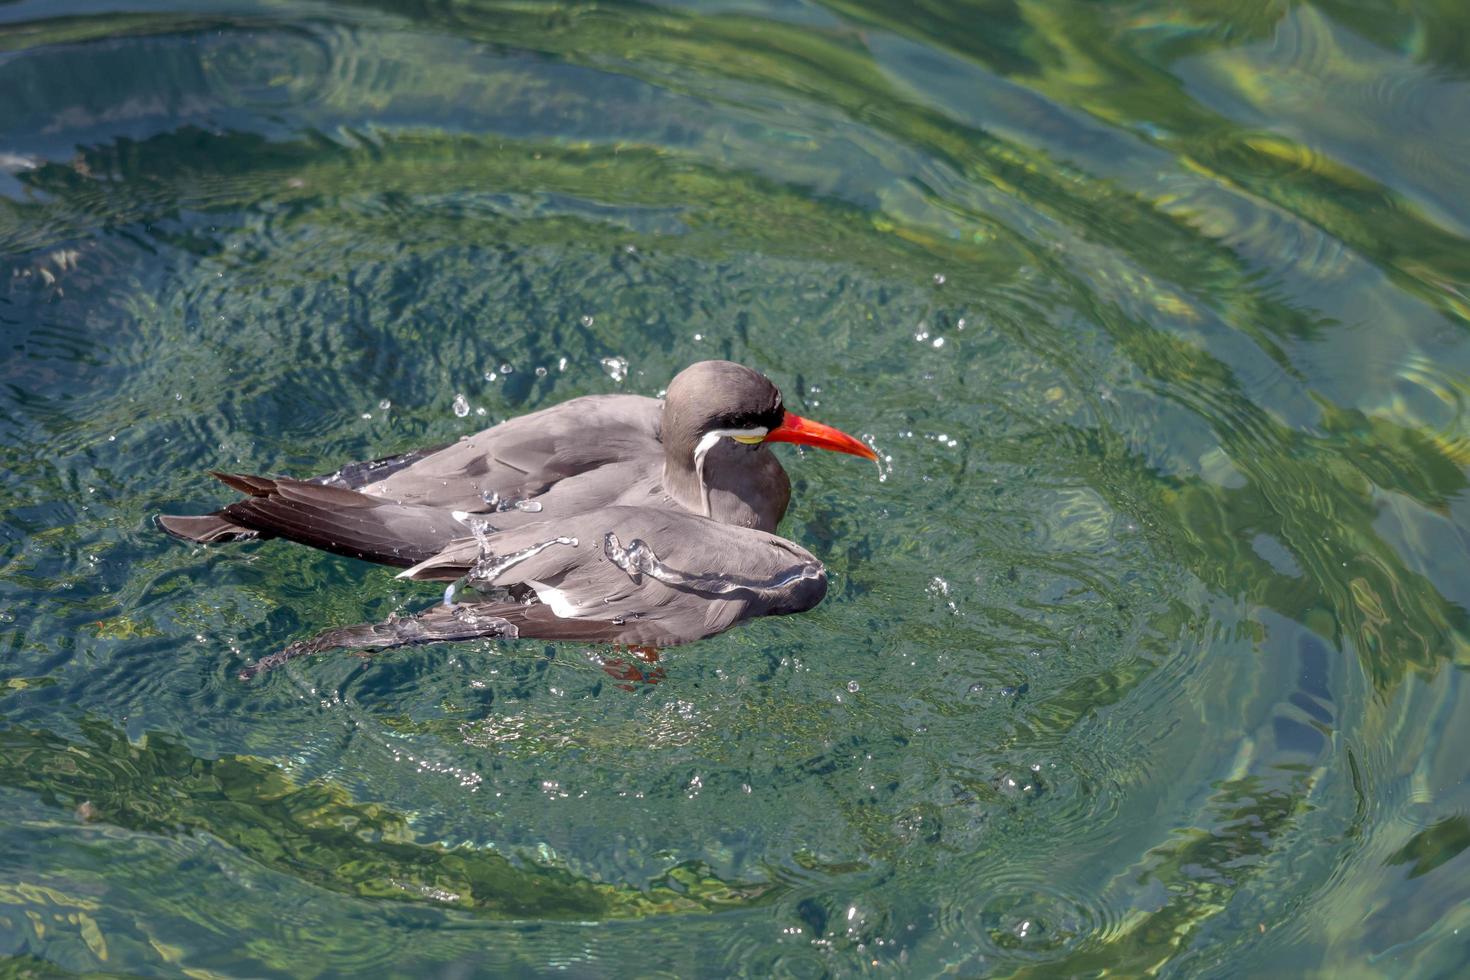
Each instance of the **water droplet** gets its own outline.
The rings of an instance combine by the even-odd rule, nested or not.
[[[595,321],[593,315],[589,314],[585,314],[581,316],[580,321],[582,326],[588,328],[592,327]]]
[[[629,364],[626,358],[615,356],[601,359],[601,365],[610,377],[616,382],[622,382],[627,376]]]
[[[935,337],[932,342],[932,346],[937,349],[942,348],[945,343],[945,338],[941,337]]]
[[[481,493],[481,498],[488,508],[499,514],[513,510],[530,513],[539,513],[543,508],[541,501],[524,498],[512,498],[502,499],[496,491],[485,491]]]
[[[558,371],[565,371],[569,360],[565,357],[561,357],[558,362]]]
[[[850,680],[847,685],[847,690],[851,693],[858,693],[860,689],[859,681],[854,680]]]
[[[386,411],[390,409],[392,402],[388,399],[384,398],[379,402],[378,406],[381,410]]]
[[[535,376],[539,378],[547,377],[548,371],[544,366],[539,366],[534,369]]]
[[[508,363],[503,363],[499,366],[499,370],[502,375],[507,375],[513,373],[514,369],[512,365]]]
[[[945,284],[946,280],[946,276],[942,273],[935,273],[933,276],[933,281],[936,286],[941,286]]]
[[[578,539],[571,537],[560,536],[507,555],[494,555],[487,531],[493,530],[487,522],[471,519],[469,525],[479,544],[480,557],[473,568],[464,576],[464,581],[490,583],[510,568],[536,555],[554,545],[578,547]]]
[[[467,399],[463,393],[457,393],[454,399],[452,407],[455,416],[462,418],[468,416],[470,410],[470,406]]]

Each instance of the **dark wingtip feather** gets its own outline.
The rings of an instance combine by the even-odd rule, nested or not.
[[[269,478],[245,474],[230,474],[219,471],[211,471],[209,474],[233,489],[248,496],[257,497],[267,496],[276,489],[276,481]]]
[[[197,516],[159,515],[155,517],[156,524],[165,532],[176,538],[192,542],[210,544],[253,539],[259,536],[258,532],[231,522],[215,514]]]
[[[248,681],[295,658],[333,649],[343,649],[357,652],[390,650],[399,647],[447,641],[489,638],[516,639],[519,634],[516,625],[497,613],[516,611],[519,607],[440,605],[412,617],[391,617],[385,622],[328,629],[308,639],[297,641],[239,670],[236,675],[240,681]]]
[[[343,488],[293,480],[221,474],[222,481],[248,495],[219,512],[225,520],[270,536],[281,537],[341,555],[401,567],[410,566],[433,555],[464,533],[465,529],[448,510],[399,504]]]

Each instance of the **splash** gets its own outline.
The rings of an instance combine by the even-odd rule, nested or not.
[[[605,556],[626,573],[637,584],[644,574],[668,586],[709,594],[720,595],[743,592],[765,597],[779,594],[799,582],[821,578],[825,572],[819,562],[806,562],[795,569],[768,580],[750,580],[732,576],[696,575],[678,571],[664,564],[650,547],[640,539],[633,539],[625,549],[616,534],[610,531],[604,535],[603,548]]]
[[[485,520],[468,515],[463,521],[469,528],[478,545],[479,557],[466,573],[446,587],[443,603],[446,607],[454,605],[457,593],[462,589],[482,585],[489,585],[509,569],[554,545],[580,546],[576,537],[559,536],[506,555],[496,555],[489,537],[496,529]]]
[[[886,453],[877,445],[876,439],[872,434],[865,433],[860,436],[860,440],[872,450],[876,457],[875,462],[878,472],[879,483],[886,482],[893,471],[893,456]]]

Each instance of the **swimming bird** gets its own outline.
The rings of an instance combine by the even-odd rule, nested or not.
[[[214,472],[214,476],[245,496],[208,516],[159,516],[161,528],[178,538],[205,543],[279,537],[343,555],[403,568],[400,579],[451,581],[443,603],[415,616],[330,630],[291,645],[241,672],[244,679],[299,655],[335,648],[375,650],[420,643],[490,637],[583,641],[655,649],[705,639],[753,617],[805,612],[825,598],[825,567],[810,552],[774,533],[790,502],[790,480],[768,444],[788,441],[877,460],[874,450],[848,434],[788,412],[774,383],[750,368],[724,360],[692,364],[673,379],[662,400],[636,395],[589,395],[510,420],[450,444],[345,466],[325,476],[302,480]]]

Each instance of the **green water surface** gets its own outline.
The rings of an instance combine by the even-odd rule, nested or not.
[[[217,977],[542,976],[1453,977],[1470,967],[1470,271],[1470,7],[1460,0],[762,0],[583,4],[453,0],[3,0],[0,10],[0,974]],[[496,421],[590,392],[656,393],[688,362],[729,357],[769,373],[793,409],[873,439],[885,464],[781,448],[796,490],[783,532],[826,561],[833,585],[823,606],[669,652],[654,682],[621,686],[580,646],[486,642],[297,661],[251,685],[234,679],[242,664],[320,629],[416,610],[437,596],[380,568],[282,543],[208,549],[167,539],[150,523],[157,512],[201,513],[231,497],[205,470],[305,474],[463,436]]]

